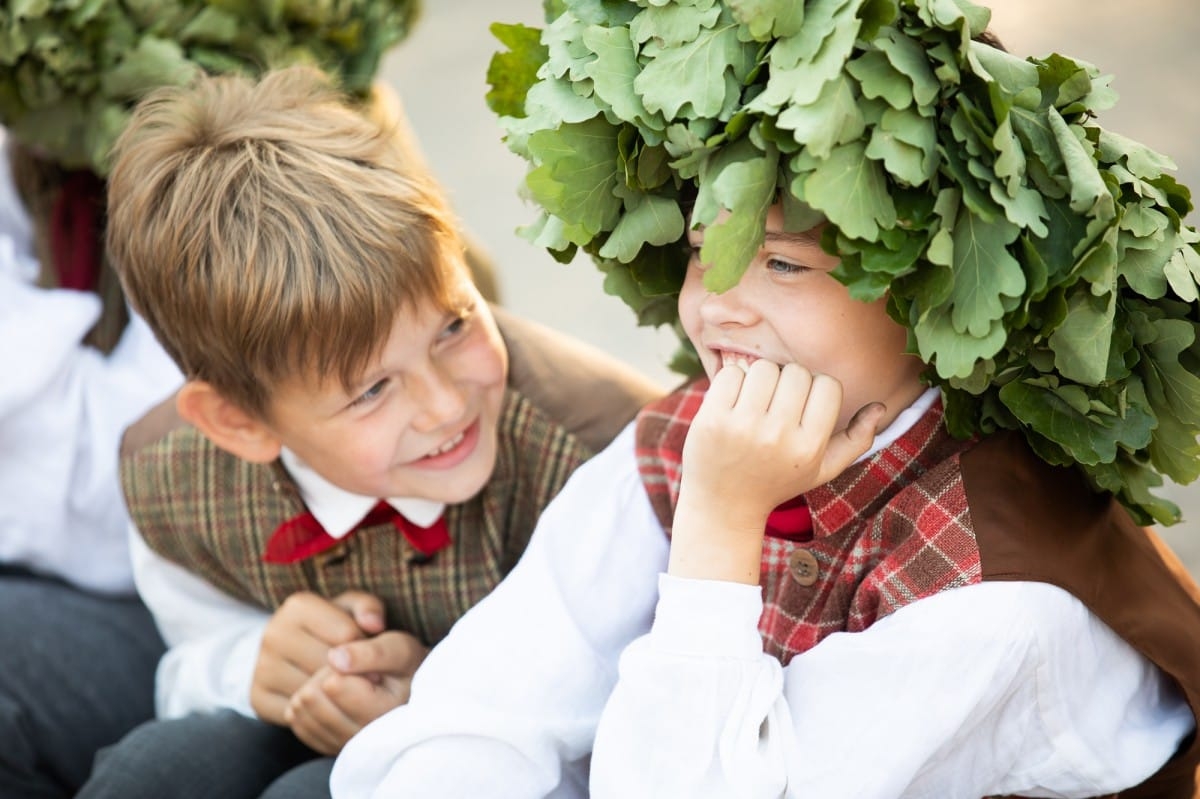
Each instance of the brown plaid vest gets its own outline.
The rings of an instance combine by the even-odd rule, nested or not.
[[[518,561],[541,511],[563,485],[568,475],[591,454],[572,434],[550,420],[526,398],[508,390],[498,426],[498,455],[494,474],[481,493],[469,501],[446,508],[452,544],[427,559],[388,523],[363,528],[316,556],[292,564],[270,564],[261,560],[267,541],[280,523],[306,510],[294,484],[280,464],[250,464],[219,449],[191,426],[182,426],[122,460],[122,481],[131,517],[148,545],[158,554],[185,567],[235,599],[275,611],[290,594],[308,590],[330,598],[351,589],[369,592],[384,600],[389,628],[409,631],[430,646],[440,640],[463,613],[487,594]]]
[[[1115,631],[1180,684],[1195,715],[1200,715],[1200,591],[1177,559],[1151,532],[1138,527],[1113,498],[1093,493],[1076,470],[1051,467],[1033,455],[1018,434],[1001,434],[977,443],[954,440],[946,431],[939,402],[899,439],[829,482],[804,494],[813,518],[813,540],[801,543],[770,537],[764,542],[761,576],[765,607],[759,623],[765,650],[785,664],[835,631],[858,632],[909,603],[949,589],[988,580],[1032,580],[1052,583],[1074,594]],[[708,383],[700,380],[646,407],[638,417],[636,453],[642,479],[655,512],[669,536],[680,484],[682,444]],[[1122,799],[1180,799],[1200,797],[1196,779],[1200,748],[1194,734],[1177,755],[1144,784],[1121,793]]]

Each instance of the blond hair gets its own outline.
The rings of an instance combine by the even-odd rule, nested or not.
[[[290,67],[254,80],[240,76],[201,77],[187,87],[160,89],[140,103],[116,145],[109,179],[107,246],[131,304],[144,317],[187,378],[203,380],[248,412],[266,417],[272,388],[284,381],[333,374],[348,386],[385,342],[398,313],[427,300],[449,310],[451,281],[462,266],[461,246],[442,194],[400,135],[381,126],[332,87],[327,77],[310,67]]]

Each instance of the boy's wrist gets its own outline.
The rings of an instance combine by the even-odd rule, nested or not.
[[[766,512],[749,511],[730,503],[719,507],[713,502],[696,502],[683,490],[675,511],[668,571],[673,576],[697,579],[710,579],[758,585],[762,545],[765,530]]]

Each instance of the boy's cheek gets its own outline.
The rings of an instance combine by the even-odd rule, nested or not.
[[[507,377],[507,351],[497,328],[491,326],[479,330],[464,354],[465,373],[472,376],[475,381],[483,384],[504,383]]]

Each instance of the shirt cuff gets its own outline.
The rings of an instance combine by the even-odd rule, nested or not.
[[[757,625],[763,609],[761,587],[726,581],[683,578],[664,573],[659,575],[659,599],[650,637],[653,648],[664,653],[689,656],[711,656],[752,659],[760,658],[764,649]]]

